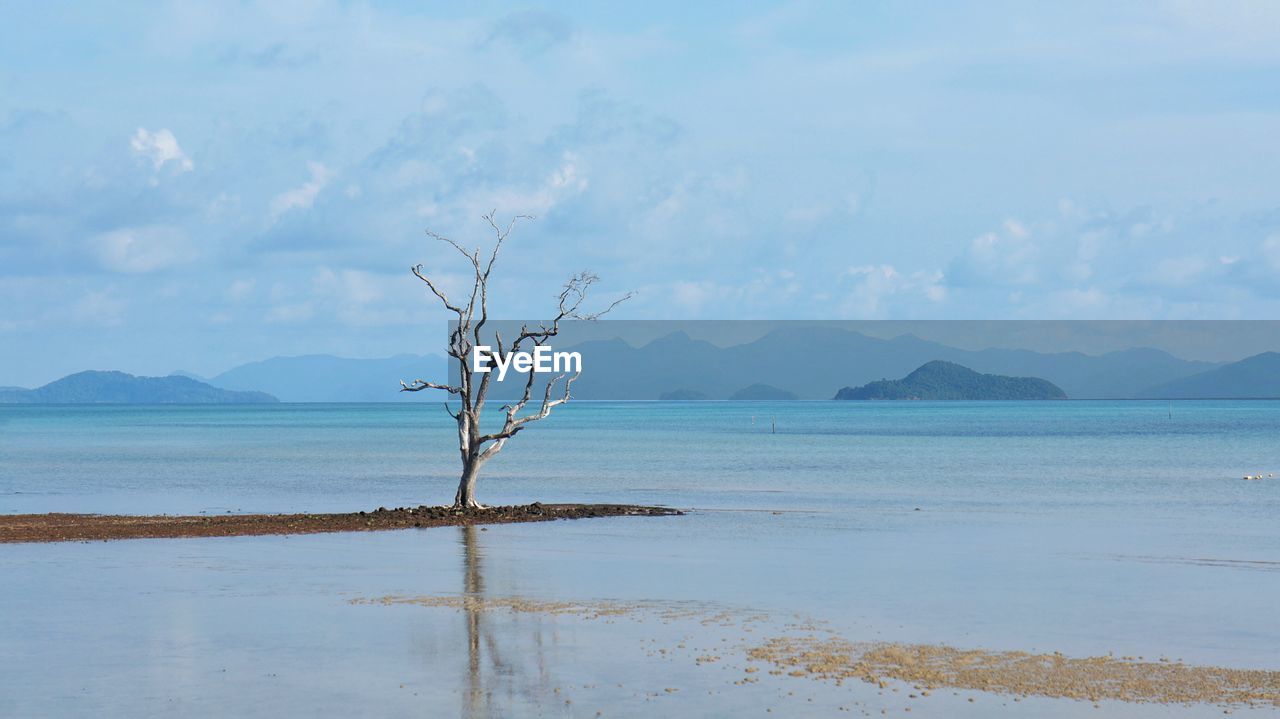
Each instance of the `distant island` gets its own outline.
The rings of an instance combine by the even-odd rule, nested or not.
[[[92,403],[141,404],[222,404],[277,403],[277,398],[265,392],[224,390],[184,376],[140,377],[117,371],[84,371],[60,379],[35,389],[9,388],[0,389],[0,403],[17,404],[88,404]]]
[[[924,364],[901,380],[879,380],[856,388],[846,387],[839,390],[833,399],[840,400],[1037,400],[1066,399],[1067,395],[1058,386],[1046,380],[1032,377],[1015,377],[979,373],[961,365],[945,361],[935,360]]]

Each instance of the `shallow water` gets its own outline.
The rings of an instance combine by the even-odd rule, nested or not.
[[[911,699],[911,687],[838,686],[762,672],[746,685],[740,650],[711,665],[693,661],[705,644],[746,647],[801,617],[850,639],[942,643],[965,647],[1164,657],[1199,664],[1280,669],[1280,531],[1280,481],[1241,482],[1243,473],[1280,473],[1280,402],[847,403],[581,403],[515,438],[481,483],[482,499],[491,503],[539,501],[655,502],[697,509],[688,516],[362,534],[0,546],[0,716],[79,715],[96,708],[127,715],[385,714],[394,710],[469,716],[648,716],[663,714],[789,716],[912,710],[914,716],[1221,716],[1222,708],[1103,704],[943,691]],[[449,419],[437,405],[132,408],[0,407],[0,512],[55,511],[133,512],[320,511],[445,502],[453,493]],[[349,599],[477,592],[488,596],[554,601],[609,600],[680,603],[766,617],[749,626],[720,627],[647,615],[607,621],[575,617],[349,603]]]

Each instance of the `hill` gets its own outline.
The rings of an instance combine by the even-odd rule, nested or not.
[[[1265,352],[1212,370],[1177,380],[1156,385],[1140,393],[1140,398],[1157,399],[1231,399],[1254,398],[1280,398],[1280,352]]]
[[[36,389],[9,389],[0,391],[0,402],[30,404],[80,404],[103,403],[136,404],[220,404],[273,403],[279,400],[263,392],[239,392],[222,389],[181,376],[155,377],[140,377],[117,371],[85,371],[62,378]]]
[[[836,387],[861,385],[884,377],[901,377],[933,359],[952,362],[982,373],[1015,377],[1040,377],[1052,382],[1073,398],[1134,398],[1147,389],[1219,368],[1220,364],[1183,360],[1159,349],[1137,348],[1097,355],[1074,352],[1039,352],[1022,349],[962,349],[908,334],[884,340],[834,325],[782,322],[765,335],[725,347],[676,331],[664,335],[638,337],[620,322],[615,338],[575,340],[570,330],[557,340],[555,349],[581,352],[585,371],[572,387],[574,398],[598,400],[708,399],[723,400],[758,382],[783,387],[801,399],[828,399]],[[264,391],[288,402],[368,402],[440,400],[440,393],[398,393],[399,381],[420,378],[441,382],[449,375],[446,360],[440,355],[408,355],[358,360],[327,355],[278,357],[243,365],[204,381],[222,389]],[[524,382],[509,380],[493,387],[492,400],[507,400],[521,396]]]
[[[444,358],[434,355],[421,356],[408,354],[378,359],[353,359],[324,355],[277,357],[240,366],[207,380],[213,386],[231,390],[256,390],[270,393],[286,402],[381,402],[414,399],[412,394],[399,392],[401,380],[408,381],[419,378],[440,382],[446,375],[447,367]]]
[[[1013,377],[979,373],[958,364],[935,360],[926,363],[900,380],[880,380],[856,388],[845,387],[836,394],[836,400],[1032,400],[1065,399],[1066,395],[1060,388],[1047,380],[1031,377]]]
[[[575,399],[649,400],[677,388],[698,392],[710,399],[726,399],[744,387],[760,382],[784,387],[802,399],[828,399],[837,387],[861,385],[881,378],[903,376],[933,359],[957,363],[978,372],[1016,377],[1040,377],[1052,382],[1073,398],[1132,398],[1151,385],[1194,375],[1220,366],[1214,363],[1183,360],[1159,349],[1137,348],[1096,355],[1073,352],[1046,353],[1022,349],[960,349],[909,334],[885,340],[835,326],[780,323],[777,328],[754,340],[722,347],[677,331],[647,342],[629,341],[625,325],[618,330],[622,338],[598,339],[574,343],[567,331],[555,348],[581,352],[585,371],[572,387]],[[494,390],[494,399],[518,397],[524,386],[509,379]]]

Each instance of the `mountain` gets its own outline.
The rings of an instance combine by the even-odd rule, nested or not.
[[[566,335],[554,349],[581,352],[584,372],[573,386],[573,396],[582,399],[618,399],[653,400],[677,388],[699,392],[711,399],[726,399],[741,388],[761,382],[784,387],[802,399],[827,399],[840,387],[861,385],[884,377],[901,377],[930,360],[946,360],[988,374],[1045,378],[1074,398],[1131,398],[1154,384],[1176,380],[1216,368],[1219,364],[1184,360],[1157,349],[1137,348],[1091,356],[1078,352],[1044,353],[1018,349],[966,350],[908,335],[883,340],[832,325],[783,324],[757,339],[724,348],[677,331],[644,344],[633,344],[619,338],[572,343]],[[505,399],[518,396],[524,385],[514,386],[510,378],[494,390],[494,397]]]
[[[111,403],[132,404],[221,404],[272,403],[278,401],[274,396],[260,392],[238,392],[222,389],[184,377],[140,377],[116,371],[85,371],[62,378],[36,389],[0,390],[0,403],[49,404]]]
[[[193,373],[181,370],[177,370],[172,372],[171,372],[169,376],[175,376],[184,377],[198,381],[208,383],[209,379],[206,377]]]
[[[627,341],[627,326],[621,322],[618,337],[575,342],[568,332],[552,343],[555,350],[580,352],[584,371],[572,386],[575,399],[654,400],[669,396],[725,400],[752,384],[762,383],[785,388],[800,399],[827,399],[839,387],[858,386],[884,377],[901,377],[933,359],[952,362],[982,373],[1020,377],[1040,377],[1052,382],[1073,398],[1133,398],[1146,389],[1216,369],[1220,364],[1184,360],[1157,349],[1137,348],[1093,356],[1077,352],[1046,353],[1017,349],[964,350],[908,334],[884,340],[830,324],[782,323],[755,340],[723,347],[678,331],[644,342]],[[218,388],[267,392],[287,402],[371,402],[440,400],[441,392],[399,393],[399,380],[425,379],[439,382],[452,375],[445,359],[438,355],[405,355],[375,359],[347,359],[324,354],[293,357],[278,357],[237,367],[205,381]],[[520,396],[524,382],[512,372],[504,383],[494,383],[491,399],[506,400]]]
[[[440,382],[446,375],[447,366],[443,358],[436,355],[421,356],[406,354],[380,359],[353,359],[324,355],[277,357],[240,366],[213,377],[208,382],[217,387],[234,390],[255,390],[268,392],[286,402],[381,402],[414,399],[415,393],[400,393],[400,381],[411,381],[417,378]],[[428,394],[439,396],[440,392],[429,392],[416,397],[419,401]]]
[[[769,385],[761,383],[756,383],[735,392],[728,398],[732,400],[766,400],[770,401],[781,400],[794,400],[799,398],[794,393]]]
[[[835,399],[840,400],[1033,400],[1066,399],[1067,395],[1057,386],[1046,380],[1033,377],[1014,377],[979,373],[955,363],[935,360],[926,363],[900,380],[879,380],[856,388],[846,387],[837,392]]]
[[[1280,352],[1264,352],[1224,366],[1188,377],[1155,385],[1139,393],[1139,397],[1154,399],[1229,399],[1252,398],[1280,398]]]

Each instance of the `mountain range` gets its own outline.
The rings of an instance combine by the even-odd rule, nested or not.
[[[1159,349],[1135,348],[1095,355],[1072,352],[1039,352],[1022,349],[963,349],[906,334],[888,340],[826,325],[783,325],[752,341],[723,347],[677,331],[637,345],[617,338],[554,346],[557,351],[580,351],[584,373],[573,385],[573,397],[586,400],[725,399],[769,398],[828,399],[841,387],[854,387],[889,378],[900,378],[934,360],[957,364],[981,374],[1044,378],[1073,399],[1116,398],[1239,398],[1280,397],[1280,353],[1267,352],[1229,364],[1186,360]],[[441,392],[399,393],[399,381],[420,378],[440,382],[450,375],[448,362],[440,355],[404,355],[375,359],[354,359],[323,355],[278,357],[242,365],[207,379],[184,373],[153,379],[186,380],[224,390],[265,393],[286,402],[377,402],[443,399]],[[44,396],[75,397],[74,383],[54,387],[81,375],[74,375],[37,390],[0,389],[0,401],[63,401],[31,399]],[[495,383],[492,399],[508,399],[519,395],[524,384],[512,374],[505,383]],[[211,396],[174,384],[175,395]],[[140,388],[137,394],[110,389],[117,396],[147,396]]]
[[[1149,388],[1137,395],[1142,398],[1176,399],[1197,398],[1234,399],[1249,398],[1280,398],[1280,352],[1265,352],[1199,374],[1162,383]]]
[[[400,392],[400,380],[411,381],[417,378],[440,380],[446,375],[447,367],[445,359],[438,355],[419,355],[406,354],[380,359],[353,359],[324,355],[277,357],[236,367],[207,380],[208,384],[225,389],[266,391],[285,402],[374,402],[407,401],[415,398],[414,394]]]
[[[829,399],[839,387],[862,385],[880,379],[902,377],[927,362],[939,360],[960,364],[980,373],[1043,378],[1058,386],[1071,398],[1135,398],[1153,387],[1219,368],[1219,364],[1181,359],[1163,351],[1144,347],[1091,356],[1078,352],[1045,353],[1020,349],[965,350],[906,334],[886,340],[831,326],[782,326],[750,342],[724,348],[677,331],[636,347],[620,339],[588,341],[563,349],[582,353],[584,372],[574,385],[574,396],[583,399],[657,399],[665,394],[697,392],[710,399],[726,399],[752,385],[764,383],[802,399]],[[512,385],[495,390],[495,396],[510,397],[517,392]]]
[[[749,342],[723,347],[676,332],[637,346],[619,339],[587,341],[563,349],[582,353],[584,372],[573,386],[575,398],[644,400],[695,393],[709,399],[727,399],[753,385],[764,383],[802,399],[829,399],[837,388],[904,376],[927,362],[939,360],[962,365],[979,373],[1045,379],[1074,399],[1104,399],[1280,396],[1262,377],[1271,368],[1280,373],[1280,354],[1267,353],[1233,363],[1217,363],[1182,359],[1160,349],[1134,348],[1094,355],[1077,352],[1040,352],[1022,349],[961,349],[907,334],[885,340],[833,326],[785,325]],[[493,396],[506,398],[518,394],[510,379]]]
[[[140,377],[117,371],[85,371],[68,376],[35,389],[11,388],[0,389],[0,403],[19,404],[224,404],[275,403],[278,399],[266,393],[254,391],[229,391],[186,377],[177,376],[157,377]]]

